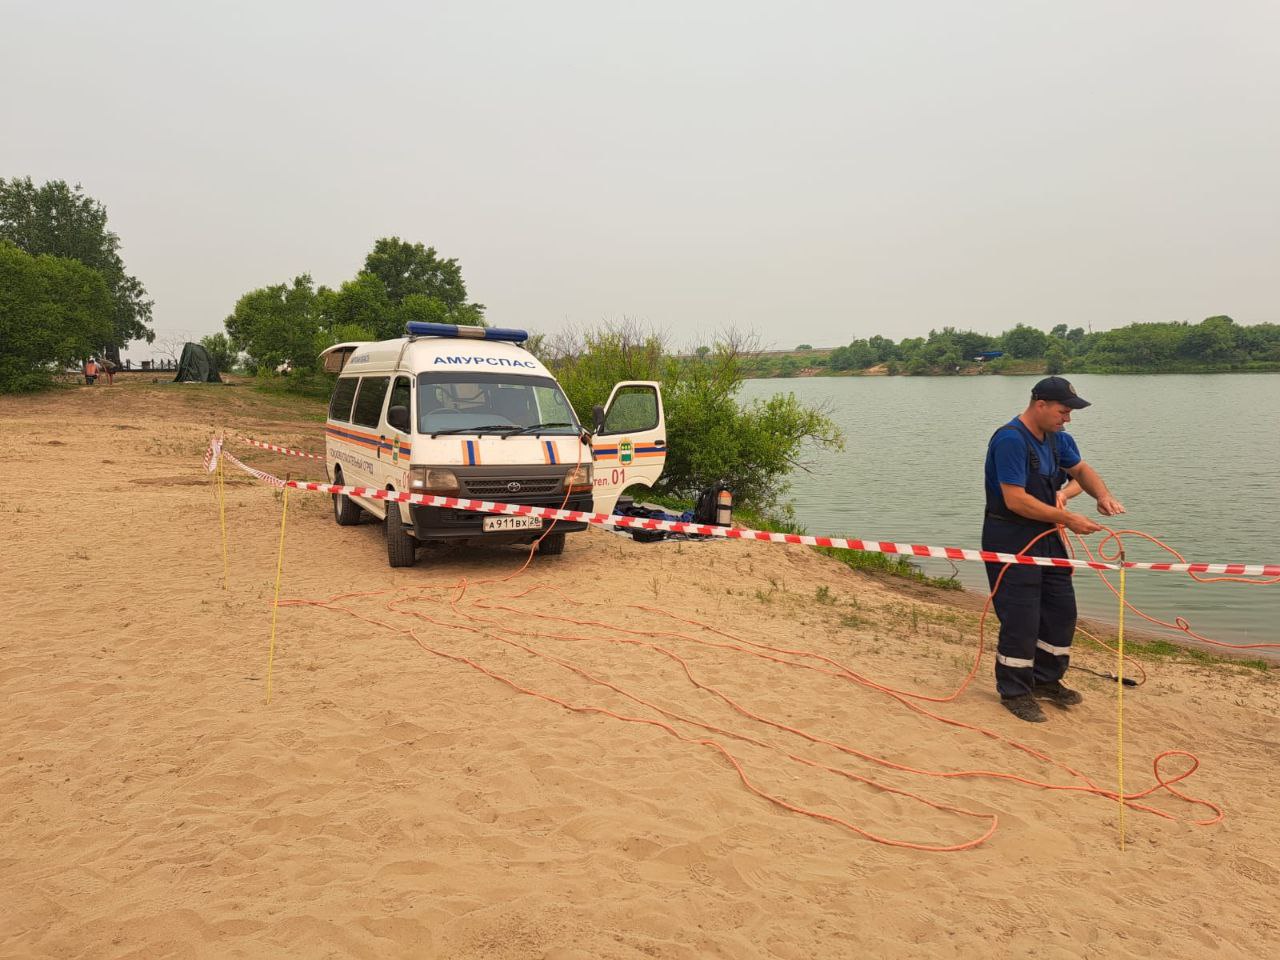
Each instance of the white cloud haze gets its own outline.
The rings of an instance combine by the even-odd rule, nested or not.
[[[1280,4],[1141,2],[663,3],[59,3],[7,5],[0,47],[0,176],[74,181],[107,206],[127,267],[154,297],[156,333],[192,337],[218,331],[241,293],[306,272],[331,287],[353,276],[376,237],[395,234],[460,259],[471,297],[487,305],[490,322],[545,331],[633,316],[681,340],[733,324],[779,346],[838,344],[877,332],[900,339],[948,324],[994,332],[1019,322],[1109,327],[1136,321],[1193,319],[1224,311],[1244,323],[1279,320],[1280,206],[1280,71],[1275,70]]]

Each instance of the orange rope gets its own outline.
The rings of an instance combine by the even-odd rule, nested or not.
[[[1207,826],[1221,821],[1224,812],[1215,803],[1186,794],[1173,786],[1195,773],[1200,761],[1187,751],[1167,750],[1152,759],[1154,782],[1144,790],[1122,794],[1097,785],[1086,775],[1040,751],[997,732],[937,714],[911,701],[950,702],[963,692],[978,670],[984,642],[982,627],[974,663],[958,688],[944,698],[899,690],[864,677],[830,657],[810,651],[782,648],[741,639],[716,627],[643,604],[628,608],[661,615],[722,637],[726,642],[712,641],[678,632],[630,629],[603,622],[537,612],[483,599],[472,601],[473,608],[613,631],[604,641],[637,645],[677,663],[694,688],[710,693],[739,715],[774,729],[898,772],[937,778],[991,778],[1047,790],[1082,793],[1110,800],[1177,822],[1182,818],[1140,801],[1162,790],[1189,804],[1207,808],[1213,815],[1188,822]],[[929,770],[898,763],[777,721],[747,707],[697,677],[687,661],[670,648],[637,637],[670,638],[747,655],[849,681],[883,693],[914,712],[959,729],[975,732],[1063,770],[1078,782],[1060,785],[1000,770]],[[403,630],[337,605],[337,601],[357,596],[375,596],[386,592],[344,595],[325,601],[284,601],[330,609],[409,636],[425,651],[467,666],[522,693],[579,713],[594,713],[625,722],[656,726],[683,742],[712,748],[733,766],[744,786],[753,794],[792,812],[842,826],[858,835],[885,844],[932,852],[947,852],[973,848],[993,835],[998,818],[932,800],[798,755],[774,743],[667,709],[587,671],[573,662],[535,648],[510,635],[574,642],[589,642],[601,638],[520,630],[509,620],[474,615],[460,606],[470,585],[508,582],[528,567],[529,557],[518,570],[505,576],[468,583],[464,578],[450,590],[449,610],[464,621],[438,619],[416,610],[401,609],[412,598],[393,595],[386,604],[387,610],[446,628],[467,630],[508,645],[553,664],[671,720],[773,751],[784,758],[920,802],[934,809],[990,821],[981,835],[955,844],[927,844],[882,836],[843,818],[799,806],[760,788],[748,775],[741,760],[719,741],[683,734],[665,721],[617,713],[601,706],[574,703],[524,685],[472,659],[430,646],[411,628]],[[555,588],[540,583],[510,596],[513,601],[545,589],[572,606],[586,605]],[[1162,763],[1170,757],[1185,757],[1191,766],[1167,779],[1162,773]],[[1003,577],[1003,569],[984,609],[984,618]],[[421,601],[431,587],[413,588]]]
[[[1037,759],[1051,764],[1084,782],[1085,786],[1053,784],[999,771],[981,770],[937,771],[919,769],[884,759],[774,721],[746,709],[714,688],[696,680],[682,659],[677,657],[692,684],[717,696],[738,712],[749,718],[891,769],[919,775],[947,778],[964,777],[983,777],[1008,780],[1045,789],[1089,793],[1115,800],[1117,793],[1099,787],[1085,775],[1041,752],[997,732],[940,715],[912,703],[908,697],[937,700],[954,698],[930,698],[906,693],[864,678],[828,657],[807,651],[792,651],[744,640],[728,644],[715,644],[679,633],[622,628],[598,621],[587,621],[480,602],[482,607],[586,626],[604,627],[636,635],[677,637],[694,643],[735,650],[770,661],[852,680],[889,696],[915,712],[948,725],[971,731],[1004,743]],[[629,608],[665,616],[727,637],[732,636],[710,625],[680,617],[662,609],[641,605],[629,605]],[[800,655],[835,666],[834,672],[773,656],[761,651]],[[1157,775],[1157,783],[1145,791],[1126,795],[1126,800],[1142,799],[1166,784],[1178,782],[1189,775],[1190,771],[1166,782]],[[1194,822],[1208,825],[1221,819],[1222,811],[1215,804],[1178,794],[1181,798],[1208,807],[1216,813],[1214,819]],[[569,603],[580,604],[553,587],[539,585],[516,595],[521,596],[538,589],[548,590]],[[1178,819],[1162,811],[1137,804],[1131,805],[1170,819]],[[559,639],[590,639],[547,634],[535,635]],[[1182,751],[1168,751],[1156,759],[1176,754]],[[676,656],[662,648],[653,647],[666,655]]]
[[[439,619],[405,605],[430,599],[431,585],[412,586],[413,596],[384,590],[340,594],[325,600],[284,600],[279,606],[307,606],[343,613],[366,623],[411,637],[425,652],[468,667],[515,690],[575,713],[593,714],[658,728],[681,742],[712,749],[730,764],[748,791],[783,809],[842,827],[862,837],[888,845],[930,852],[951,852],[974,848],[993,836],[999,818],[938,801],[797,754],[778,744],[661,706],[585,669],[572,661],[529,645],[526,638],[576,643],[599,642],[627,644],[648,650],[677,665],[693,688],[710,694],[738,715],[772,729],[894,771],[933,778],[988,778],[1041,789],[1093,795],[1170,820],[1208,826],[1223,820],[1223,809],[1210,801],[1192,796],[1174,787],[1197,771],[1200,760],[1185,750],[1167,750],[1152,758],[1153,784],[1132,794],[1099,786],[1085,774],[1043,752],[996,731],[938,714],[916,701],[939,704],[955,701],[977,675],[985,645],[985,622],[1009,564],[1002,568],[986,601],[979,623],[977,650],[969,670],[956,689],[942,696],[898,689],[865,676],[825,654],[745,640],[710,624],[645,605],[633,604],[626,608],[662,616],[722,639],[711,640],[675,630],[640,630],[593,619],[582,619],[539,612],[480,597],[462,605],[471,587],[506,583],[525,573],[539,544],[555,528],[555,520],[532,545],[522,565],[506,575],[471,581],[461,577],[442,600],[456,619]],[[899,763],[775,720],[735,700],[697,676],[687,660],[663,642],[672,640],[741,654],[863,686],[886,696],[917,714],[1000,743],[1061,770],[1076,782],[1067,784],[1053,783],[998,769],[930,770]],[[983,820],[987,825],[980,835],[959,842],[932,844],[883,836],[842,817],[799,806],[758,786],[749,776],[742,760],[717,739],[680,732],[672,723],[680,723],[773,752],[786,759],[959,816]],[[344,601],[388,596],[387,611],[448,629],[465,630],[517,649],[658,714],[665,719],[628,715],[593,704],[576,703],[526,685],[471,658],[426,644],[414,627],[403,628],[364,615],[344,605]],[[538,631],[516,627],[511,618],[477,615],[480,610],[609,631],[605,637]],[[1190,805],[1207,808],[1211,817],[1187,820],[1141,801],[1162,790]],[[570,606],[588,605],[547,584],[536,584],[506,598],[514,602],[543,589]],[[1188,768],[1166,778],[1161,765],[1172,756],[1189,760]],[[1180,555],[1152,537],[1133,531],[1110,531],[1105,541],[1129,534],[1147,537],[1185,562]],[[1262,584],[1273,582],[1231,577],[1203,578],[1192,575],[1197,581],[1240,580]],[[1175,625],[1197,639],[1216,643],[1194,634],[1180,617]],[[1061,530],[1054,528],[1032,539],[1020,553],[1024,553],[1042,537]],[[1175,627],[1144,614],[1126,602],[1126,607],[1154,623]],[[1243,648],[1270,647],[1280,644],[1251,644]],[[1142,664],[1126,657],[1140,672]],[[1106,644],[1082,630],[1089,637],[1108,649]],[[561,510],[570,497],[567,489]]]
[[[1124,604],[1127,609],[1147,621],[1166,628],[1179,631],[1197,641],[1222,648],[1239,650],[1260,649],[1280,649],[1280,643],[1272,642],[1237,644],[1213,639],[1193,631],[1185,618],[1177,616],[1172,623],[1147,615],[1125,599]],[[1110,563],[1126,553],[1121,538],[1125,536],[1139,537],[1161,548],[1176,558],[1179,563],[1186,563],[1184,556],[1154,536],[1138,530],[1114,530],[1104,526],[1107,535],[1098,543],[1096,558]],[[1198,583],[1232,582],[1258,586],[1272,585],[1280,582],[1280,577],[1261,579],[1238,576],[1221,576],[1207,577],[1188,570],[1188,575]],[[1119,599],[1119,592],[1107,577],[1104,571],[1095,571],[1111,592]],[[1087,543],[1077,534],[1076,536],[1089,559],[1095,559],[1095,554],[1091,552]],[[1116,553],[1108,554],[1104,545],[1114,540],[1116,544]]]

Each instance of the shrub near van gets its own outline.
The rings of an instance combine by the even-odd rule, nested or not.
[[[597,410],[594,435],[583,429],[555,377],[520,345],[528,339],[524,331],[410,322],[402,339],[337,344],[320,354],[327,371],[340,373],[331,397],[326,428],[326,468],[332,483],[582,511],[610,512],[623,489],[634,484],[650,486],[659,478],[665,457],[665,425],[658,383],[638,382],[618,383],[607,407]],[[583,530],[587,524],[521,516],[499,515],[338,495],[334,500],[335,520],[342,525],[357,524],[365,511],[383,521],[389,562],[393,566],[413,565],[418,545],[441,542],[538,543],[541,555],[561,554],[566,534]]]

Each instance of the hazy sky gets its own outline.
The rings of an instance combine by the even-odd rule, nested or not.
[[[1242,323],[1280,320],[1280,4],[1257,2],[846,2],[444,3],[2,2],[0,45],[0,175],[78,181],[107,207],[127,265],[154,297],[157,334],[184,337],[216,332],[242,292],[305,272],[331,287],[353,276],[376,237],[397,234],[459,259],[473,299],[487,304],[490,322],[546,331],[632,316],[683,339],[731,324],[776,345],[833,345],[878,332],[901,339],[947,324],[995,332],[1017,323],[1107,326],[1229,313]]]

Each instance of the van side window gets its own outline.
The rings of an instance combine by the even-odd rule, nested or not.
[[[615,395],[607,413],[601,434],[609,434],[638,432],[655,428],[658,424],[658,398],[654,388],[645,386],[630,386],[621,388]]]
[[[355,424],[373,428],[378,427],[384,401],[390,377],[367,377],[362,379],[355,403],[352,420]]]
[[[409,413],[412,422],[411,390],[411,384],[409,378],[402,376],[397,376],[393,383],[387,408],[389,412],[393,406],[403,406]]]
[[[328,415],[330,419],[349,422],[352,404],[358,382],[358,377],[339,378],[336,385],[330,402]]]

